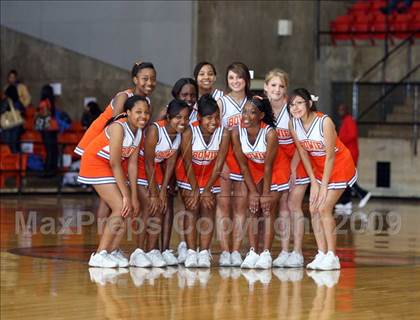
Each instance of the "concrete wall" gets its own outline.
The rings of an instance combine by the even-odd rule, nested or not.
[[[79,119],[83,111],[83,97],[92,96],[97,97],[99,105],[103,108],[107,105],[114,94],[120,90],[132,87],[131,76],[129,71],[74,52],[52,44],[9,29],[2,26],[0,30],[2,44],[1,48],[0,77],[1,87],[3,87],[9,69],[17,69],[30,91],[34,105],[38,105],[41,86],[53,82],[62,82],[62,95],[59,102],[62,108],[74,119]],[[159,83],[152,97],[152,104],[156,110],[167,103],[170,95],[170,88]]]
[[[21,32],[107,63],[129,71],[135,61],[141,60],[154,62],[158,72],[160,82],[171,85],[180,77],[190,75],[192,66],[193,45],[192,41],[194,3],[189,1],[38,1],[1,1],[1,25],[8,27]]]
[[[359,172],[359,185],[371,191],[373,195],[405,197],[419,197],[420,193],[420,176],[416,173],[420,172],[420,155],[413,156],[413,147],[411,141],[407,139],[389,139],[361,138],[359,141],[360,157],[358,170]],[[391,171],[390,188],[376,187],[376,162],[390,162]]]

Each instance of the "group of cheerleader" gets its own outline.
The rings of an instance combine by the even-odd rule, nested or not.
[[[218,235],[221,251],[218,262],[220,266],[268,269],[274,267],[304,267],[302,248],[304,229],[302,204],[307,187],[310,186],[309,206],[318,252],[307,268],[323,270],[340,269],[340,263],[336,253],[336,239],[333,209],[345,188],[355,182],[357,175],[350,153],[337,137],[334,125],[330,118],[316,109],[317,98],[301,87],[288,93],[289,81],[287,73],[279,69],[271,70],[265,77],[264,96],[253,96],[250,90],[250,73],[246,64],[235,62],[228,66],[225,77],[227,92],[215,89],[216,69],[210,62],[201,62],[194,68],[194,78],[182,78],[176,82],[172,90],[173,100],[159,112],[153,112],[149,98],[156,85],[156,72],[152,63],[138,61],[132,69],[133,88],[117,93],[102,114],[89,128],[74,151],[82,156],[78,182],[93,185],[101,200],[98,210],[98,218],[106,218],[97,250],[90,256],[89,265],[95,267],[161,267],[182,263],[187,267],[210,267],[212,258],[210,250],[214,232]],[[137,247],[128,259],[119,247],[127,227],[128,217],[135,217],[138,224]],[[185,208],[185,213],[175,223],[182,230],[183,240],[178,244],[177,257],[170,248],[171,231],[174,223],[174,200],[178,191]],[[277,220],[281,231],[281,252],[273,262],[272,248]],[[245,257],[240,254],[244,233],[248,236],[249,249]],[[293,250],[288,249],[293,238]],[[152,120],[152,114],[159,114]]]

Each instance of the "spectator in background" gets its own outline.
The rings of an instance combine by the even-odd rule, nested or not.
[[[18,94],[19,99],[21,103],[25,108],[29,106],[31,102],[31,96],[26,86],[18,80],[18,75],[17,71],[13,69],[9,71],[7,78],[7,84],[4,89],[5,91],[7,87],[11,85],[16,86]]]
[[[0,114],[3,114],[5,112],[10,111],[10,104],[12,104],[15,110],[21,112],[22,116],[24,112],[24,108],[19,98],[17,88],[13,85],[9,85],[4,93],[4,97],[1,102],[0,110]],[[23,131],[23,125],[19,125],[14,127],[6,129],[2,128],[1,135],[2,139],[5,143],[9,145],[12,153],[16,153],[20,152],[20,136]]]
[[[357,167],[357,165],[359,155],[358,142],[358,130],[356,121],[352,117],[349,113],[348,107],[344,104],[340,104],[337,109],[337,112],[341,119],[341,123],[338,135],[340,139],[343,143],[349,150],[352,156],[354,162]],[[361,188],[356,182],[351,188],[347,188],[341,197],[336,206],[336,208],[338,211],[342,210],[351,213],[352,204],[351,200],[352,192],[360,199],[359,208],[363,208],[371,197],[371,193]]]
[[[385,15],[390,15],[395,12],[402,13],[406,12],[410,7],[412,4],[413,0],[388,0],[388,5],[382,8],[381,9],[382,13],[387,14]]]
[[[56,117],[56,111],[55,98],[53,88],[49,85],[44,85],[41,90],[40,103],[37,112],[35,128],[41,132],[46,151],[45,170],[44,177],[50,177],[55,175],[57,170],[58,154],[58,133],[59,129]]]
[[[85,110],[83,114],[81,119],[81,123],[84,129],[87,129],[91,124],[102,112],[97,103],[93,101],[90,101],[84,108]]]

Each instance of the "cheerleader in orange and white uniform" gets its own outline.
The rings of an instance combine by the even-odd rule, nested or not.
[[[187,128],[189,119],[189,106],[185,101],[177,100],[172,100],[168,106],[166,119],[155,122],[148,127],[144,143],[144,151],[140,149],[140,154],[138,162],[138,177],[137,181],[141,207],[140,213],[141,223],[141,229],[138,236],[137,241],[138,248],[134,251],[130,258],[130,265],[142,267],[152,266],[159,267],[177,264],[178,262],[175,256],[168,249],[162,253],[157,249],[161,226],[164,213],[168,204],[167,189],[170,179],[174,173],[178,151],[181,141],[181,134]]]
[[[313,227],[318,248],[318,253],[313,261],[306,266],[311,269],[329,270],[340,269],[339,259],[336,255],[336,226],[333,211],[335,205],[347,186],[352,186],[357,178],[357,172],[350,152],[344,145],[337,136],[334,124],[328,116],[316,111],[315,102],[317,98],[313,96],[304,88],[294,89],[288,105],[292,119],[289,127],[303,163],[311,181],[310,198],[310,209]]]
[[[137,215],[139,208],[137,193],[136,185],[138,152],[143,129],[150,119],[151,113],[150,106],[146,98],[139,96],[132,96],[124,102],[124,113],[110,119],[102,131],[86,148],[81,160],[81,166],[78,179],[79,183],[92,184],[100,197],[111,209],[111,214],[108,220],[96,252],[91,255],[89,265],[95,267],[128,267],[128,261],[118,247],[125,231],[125,218],[131,214]],[[126,174],[123,169],[123,161],[128,161],[128,175],[131,187],[127,186]]]
[[[212,98],[217,102],[225,93],[221,90],[213,87],[216,81],[216,69],[212,63],[205,61],[200,62],[195,66],[193,74],[196,81],[198,85],[198,98],[206,94],[211,94]]]
[[[123,112],[123,105],[128,98],[134,95],[138,95],[146,97],[150,96],[156,87],[156,72],[152,63],[146,62],[136,62],[133,67],[131,74],[134,85],[134,89],[133,87],[117,93],[112,99],[109,104],[96,120],[91,124],[76,147],[74,151],[78,155],[82,156],[85,150],[89,144],[96,136],[100,134],[103,129],[106,122],[111,118]],[[98,220],[100,221],[109,215],[109,207],[100,199],[97,215]],[[100,235],[103,231],[99,230]],[[150,100],[148,100],[148,101],[150,105]]]
[[[244,226],[248,210],[248,206],[246,202],[247,189],[233,151],[232,146],[230,146],[226,159],[226,164],[222,170],[221,179],[221,193],[218,195],[216,217],[216,224],[219,231],[221,248],[222,252],[219,259],[219,266],[228,266],[239,267],[242,263],[242,258],[239,251],[242,243],[242,227]],[[247,66],[239,62],[235,62],[228,66],[226,73],[226,82],[230,92],[220,98],[217,102],[220,110],[222,126],[230,131],[240,124],[242,110],[250,95],[250,74]],[[230,235],[227,231],[231,216],[232,211],[233,223],[232,247],[230,245]]]
[[[215,195],[220,192],[220,183],[219,175],[224,163],[230,140],[229,132],[220,125],[220,117],[218,105],[209,93],[201,97],[198,102],[198,120],[190,124],[189,128],[185,131],[182,137],[181,157],[179,158],[176,171],[177,183],[181,190],[181,195],[187,211],[184,224],[184,230],[189,230],[185,236],[188,248],[184,263],[186,267],[210,267],[211,254],[210,248],[213,232],[213,225],[216,208],[216,200]],[[197,249],[197,231],[199,235],[199,253]],[[197,224],[202,228],[197,230]]]
[[[274,222],[276,214],[276,205],[282,192],[288,188],[289,171],[285,171],[280,162],[275,161],[279,151],[277,134],[275,128],[275,119],[268,99],[254,98],[245,105],[242,112],[242,120],[240,125],[232,131],[232,139],[234,151],[249,191],[249,215],[248,234],[250,249],[240,268],[255,268],[268,269],[272,267],[271,247],[274,236]],[[263,241],[262,253],[258,254],[260,237]],[[263,218],[262,228],[259,227],[259,219]],[[278,187],[285,185],[280,189]]]
[[[285,183],[290,185],[290,189],[282,194],[279,202],[280,230],[281,251],[279,255],[273,262],[273,267],[302,267],[304,262],[302,251],[302,246],[304,231],[304,219],[302,207],[303,199],[308,185],[310,181],[297,151],[289,130],[289,123],[290,117],[287,108],[287,94],[289,81],[287,73],[280,69],[273,69],[266,74],[264,86],[264,90],[271,104],[276,121],[276,126],[280,151],[275,162],[280,164],[284,172],[290,172],[290,179]],[[289,253],[289,245],[291,237],[293,237],[293,251]],[[280,191],[285,185],[280,185],[279,187]]]

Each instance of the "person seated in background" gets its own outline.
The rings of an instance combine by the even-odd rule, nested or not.
[[[337,109],[337,112],[340,117],[341,123],[338,135],[343,144],[349,149],[356,167],[359,155],[358,140],[358,130],[357,123],[350,114],[347,105],[343,104],[340,104]],[[360,208],[364,207],[367,203],[371,196],[371,193],[363,189],[355,182],[353,186],[347,188],[336,205],[336,209],[339,211],[342,210],[347,212],[345,213],[351,213],[352,206],[351,197],[353,192],[360,200],[359,207]]]
[[[44,177],[50,177],[56,175],[58,160],[58,136],[59,128],[56,116],[56,111],[55,98],[53,88],[49,85],[44,85],[41,90],[40,103],[37,111],[36,122],[35,124],[36,130],[40,131],[42,135],[42,139],[46,149],[45,170]]]
[[[81,123],[83,128],[86,129],[90,126],[93,121],[97,119],[102,112],[97,103],[93,101],[91,101],[84,107],[85,111],[84,111],[81,119]]]
[[[20,100],[19,101],[18,91],[15,85],[9,85],[5,91],[0,105],[0,114],[2,115],[6,112],[10,111],[12,106],[13,106],[15,110],[19,112],[23,115],[24,111],[24,107]],[[8,128],[1,128],[1,137],[4,142],[9,145],[10,149],[12,153],[20,153],[20,137],[23,131],[23,125],[19,123],[19,125]]]
[[[25,108],[29,106],[31,103],[31,96],[26,86],[22,82],[18,80],[18,74],[16,70],[13,69],[9,71],[7,78],[7,83],[5,87],[4,86],[4,91],[6,90],[8,86],[12,85],[16,87],[18,94],[19,99],[21,103]]]
[[[389,0],[387,6],[384,7],[380,9],[384,14],[389,15],[390,15],[396,11],[396,12],[401,13],[408,11],[408,10],[412,4],[413,0]]]

